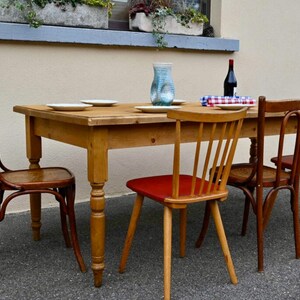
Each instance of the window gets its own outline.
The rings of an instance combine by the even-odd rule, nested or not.
[[[112,15],[109,21],[109,28],[112,29],[125,30],[129,30],[128,11],[128,0],[113,0],[114,6],[112,11]]]
[[[109,29],[114,30],[129,30],[128,11],[128,0],[114,0],[113,3],[115,4],[112,11],[112,15],[109,22]],[[208,16],[209,19],[210,15],[210,0],[188,0],[188,2],[195,3],[195,7],[199,9],[202,13]],[[177,1],[181,1],[183,0],[179,0]]]

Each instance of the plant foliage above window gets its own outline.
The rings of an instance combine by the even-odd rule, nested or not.
[[[130,0],[129,7],[129,18],[134,19],[137,13],[145,13],[145,15],[152,18],[153,34],[157,44],[160,48],[164,47],[168,44],[164,40],[164,35],[167,33],[164,29],[166,22],[166,18],[169,16],[175,18],[178,23],[185,27],[189,28],[191,23],[201,24],[206,23],[209,21],[206,15],[202,14],[195,3],[188,0]]]
[[[26,19],[30,26],[36,28],[42,25],[42,21],[38,19],[34,7],[35,5],[42,9],[48,4],[52,3],[63,11],[65,10],[67,5],[71,5],[72,7],[76,8],[77,5],[83,5],[83,4],[91,6],[97,6],[107,8],[110,17],[113,5],[111,0],[2,0],[1,3],[1,7],[14,7],[21,11]]]

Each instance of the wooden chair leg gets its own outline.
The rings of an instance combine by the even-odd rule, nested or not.
[[[243,217],[243,221],[242,226],[241,235],[244,236],[246,235],[247,228],[249,216],[250,206],[251,203],[250,198],[254,199],[253,198],[253,195],[255,188],[251,187],[246,188],[248,189],[242,189],[243,192],[245,196],[245,200]]]
[[[299,259],[300,257],[300,237],[299,218],[298,207],[296,208],[298,209],[294,209],[293,213],[294,231],[295,249],[296,254],[296,258]],[[298,206],[298,202],[297,205]]]
[[[274,204],[278,194],[278,191],[274,191],[268,196],[267,197],[265,200],[263,208],[263,230],[265,230],[270,218],[271,212],[273,208]]]
[[[293,206],[292,208],[293,216],[294,234],[295,246],[296,258],[299,259],[300,257],[300,237],[299,210],[299,179],[296,179],[295,193],[291,197],[291,201]]]
[[[69,235],[68,227],[67,222],[67,217],[66,213],[63,208],[62,204],[60,202],[59,208],[60,206],[60,213],[61,223],[61,227],[63,235],[65,242],[67,248],[71,248],[72,246]],[[64,199],[65,199],[66,193],[64,189],[59,189],[59,192],[63,198]],[[58,201],[60,200],[58,199],[57,199]]]
[[[244,208],[243,219],[241,235],[244,236],[246,235],[248,220],[249,217],[250,203],[249,199],[246,196],[245,201]]]
[[[62,207],[60,204],[60,210],[61,226],[63,234],[63,235],[65,242],[67,248],[71,248],[72,246],[69,235],[67,224],[67,220],[65,212],[64,212]]]
[[[86,267],[82,256],[78,239],[77,234],[76,226],[75,213],[74,207],[75,197],[75,185],[67,189],[66,194],[67,207],[69,220],[73,250],[77,261],[80,268],[81,272],[86,272]]]
[[[0,203],[1,205],[3,200],[4,194],[4,190],[0,190]]]
[[[256,212],[257,232],[257,245],[258,265],[258,272],[263,272],[264,270],[264,244],[264,240],[263,221],[263,214],[262,195],[261,191],[257,193],[257,203]]]
[[[216,227],[217,232],[222,249],[227,267],[228,271],[231,281],[233,284],[237,284],[238,282],[230,252],[227,241],[222,221],[217,201],[213,200],[215,201],[209,201],[209,203]]]
[[[185,257],[186,251],[186,235],[187,217],[187,208],[183,208],[185,209],[180,209],[180,257]]]
[[[164,209],[164,300],[170,300],[171,298],[171,265],[172,243],[172,208],[165,206]]]
[[[202,225],[201,231],[197,240],[195,244],[195,245],[199,249],[202,244],[206,235],[208,229],[210,217],[211,212],[210,210],[210,206],[207,201],[206,203],[204,217]]]
[[[120,262],[119,267],[119,272],[122,273],[126,270],[125,269],[130,250],[133,239],[136,229],[137,223],[139,219],[142,206],[144,198],[142,195],[137,194],[132,213],[127,233],[125,240],[124,247],[122,253]]]

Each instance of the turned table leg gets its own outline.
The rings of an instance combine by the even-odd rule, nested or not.
[[[32,117],[26,116],[25,122],[26,126],[26,147],[27,157],[30,163],[29,169],[39,168],[39,162],[42,155],[41,137],[34,135],[34,124],[35,119]],[[33,240],[40,240],[41,216],[41,194],[31,194],[30,197],[31,223],[32,230]]]
[[[102,283],[102,275],[105,267],[104,263],[105,243],[105,212],[104,214],[105,202],[104,193],[103,189],[104,183],[102,184],[91,184],[92,187],[90,203],[91,211],[90,223],[91,227],[91,240],[92,268],[94,275],[94,283],[95,287],[100,287]]]
[[[88,162],[88,179],[92,188],[90,198],[90,206],[91,210],[90,223],[91,248],[92,262],[92,268],[94,276],[94,287],[100,287],[102,283],[102,276],[105,266],[104,262],[105,248],[105,215],[104,211],[105,207],[104,185],[108,178],[108,133],[106,129],[98,128],[91,128],[89,133]]]
[[[250,151],[249,153],[250,155],[249,162],[252,163],[256,162],[257,158],[257,138],[250,138],[251,143],[250,147]]]
[[[37,241],[40,240],[41,217],[41,194],[31,194],[30,197],[30,203],[31,219],[31,223],[33,240]],[[38,165],[39,160],[34,160],[30,159],[30,168],[39,168],[39,163]]]

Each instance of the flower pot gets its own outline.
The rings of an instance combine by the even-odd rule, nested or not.
[[[69,4],[64,6],[64,9],[56,6],[52,3],[48,3],[44,8],[40,8],[40,7],[34,4],[33,7],[38,19],[42,20],[42,24],[47,25],[69,26],[74,27],[104,28],[108,28],[108,13],[107,8],[85,5],[78,5],[74,8]],[[24,23],[28,23],[24,15],[20,10],[13,6],[6,8],[0,6],[0,22]]]
[[[189,23],[189,27],[186,27],[177,22],[175,18],[171,16],[167,16],[165,19],[165,23],[164,29],[159,32],[163,32],[171,34],[193,35],[197,36],[198,35],[202,35],[203,31],[203,23]],[[130,30],[137,30],[147,32],[153,32],[152,17],[150,16],[146,16],[146,14],[142,12],[143,13],[136,13],[134,19],[129,18],[129,26]]]

